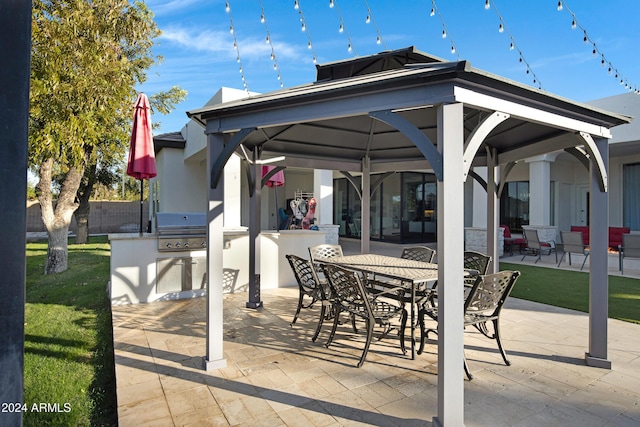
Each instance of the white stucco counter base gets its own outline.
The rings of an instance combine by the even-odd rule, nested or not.
[[[184,299],[202,296],[206,294],[206,250],[176,251],[158,251],[156,234],[121,233],[109,235],[111,255],[109,293],[112,305],[118,305],[149,302],[161,300]],[[292,254],[309,259],[308,247],[325,243],[326,233],[321,231],[301,230],[284,230],[279,232],[271,231],[262,231],[259,242],[261,247],[257,250],[260,255],[261,288],[266,289],[297,285],[285,255]],[[248,291],[249,278],[248,257],[249,251],[249,240],[248,231],[244,228],[224,230],[223,271],[223,293],[230,293]]]
[[[321,231],[303,230],[283,230],[278,232],[263,231],[261,234],[260,245],[260,253],[261,289],[269,289],[290,286],[298,286],[286,257],[287,254],[293,254],[308,260],[309,256],[308,247],[325,243],[325,233]]]

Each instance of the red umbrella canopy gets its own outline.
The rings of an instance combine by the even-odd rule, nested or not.
[[[284,173],[281,169],[272,176],[268,180],[265,185],[271,188],[279,186],[283,186],[285,184]],[[262,165],[262,177],[266,176],[271,170],[275,168],[274,166],[270,166]]]
[[[128,175],[140,180],[147,179],[157,176],[154,150],[151,119],[151,112],[148,98],[145,93],[140,93],[134,106],[133,125],[130,143],[130,148],[127,169]]]

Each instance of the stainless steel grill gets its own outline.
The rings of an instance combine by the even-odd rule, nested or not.
[[[206,233],[206,214],[202,213],[180,213],[160,212],[156,214],[157,239],[159,251],[183,251],[205,249],[207,244]]]

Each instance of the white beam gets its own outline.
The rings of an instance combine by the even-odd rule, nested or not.
[[[460,87],[454,87],[454,94],[456,101],[464,103],[468,105],[493,111],[499,111],[509,114],[515,118],[523,119],[529,122],[534,122],[571,131],[579,131],[606,138],[611,138],[610,130],[602,126],[597,125],[579,120],[570,118],[536,108],[497,98],[492,96],[479,93],[472,90]]]

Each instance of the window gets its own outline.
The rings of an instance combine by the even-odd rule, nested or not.
[[[507,182],[503,190],[500,202],[500,218],[501,224],[507,225],[512,232],[522,232],[522,225],[529,225],[529,201],[530,197],[528,181],[521,181],[517,182]]]

